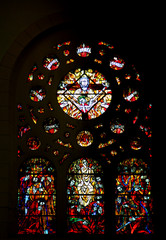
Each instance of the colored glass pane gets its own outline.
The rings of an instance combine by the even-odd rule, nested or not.
[[[63,52],[64,56],[68,56],[70,53],[70,51],[68,50],[64,50]]]
[[[30,82],[34,80],[34,72],[39,68],[35,65],[34,65],[31,70],[31,71],[28,76],[28,80],[26,81]]]
[[[67,196],[68,200],[68,208],[67,212],[68,214],[68,233],[79,233],[100,234],[104,234],[104,198],[103,200],[104,192],[104,188],[102,180],[102,176],[103,172],[101,167],[97,161],[93,161],[92,159],[82,158],[72,163],[69,169],[68,176]]]
[[[38,78],[39,80],[43,80],[45,77],[45,75],[41,73],[39,75],[38,73]]]
[[[53,81],[54,76],[50,75],[52,76],[49,76],[48,82],[47,82],[49,86],[51,86]]]
[[[23,108],[21,104],[18,104],[17,106],[17,110],[20,112],[22,112]]]
[[[137,101],[139,97],[139,92],[135,89],[130,87],[126,89],[124,89],[123,94],[124,99],[129,102],[133,102]]]
[[[120,163],[118,167],[118,171],[119,175],[116,179],[116,188],[115,192],[116,196],[115,201],[116,229],[117,234],[121,234],[128,233],[132,234],[135,233],[143,233],[147,234],[152,233],[153,229],[152,230],[151,218],[153,210],[152,206],[151,187],[151,183],[149,175],[149,166],[140,159],[132,158],[133,159],[128,159]]]
[[[108,49],[114,49],[114,46],[111,46],[111,44],[104,42],[103,43],[102,41],[98,43],[98,45],[102,45],[108,47]]]
[[[59,138],[56,142],[60,145],[65,147],[68,148],[73,148],[73,146],[69,143],[65,143],[60,139]]]
[[[105,52],[103,49],[99,51],[99,54],[102,56],[104,56]]]
[[[18,223],[18,234],[52,234],[56,232],[56,225],[55,221],[56,209],[56,198],[55,179],[55,175],[54,170],[48,161],[42,158],[32,158],[25,163],[24,163],[19,172],[19,177],[18,200],[18,216],[19,214]]]
[[[86,147],[90,146],[93,142],[93,138],[92,134],[88,131],[81,131],[77,136],[77,144],[81,146],[82,147]]]
[[[140,77],[134,66],[127,66],[124,60],[119,57],[110,57],[111,51],[114,47],[107,42],[98,42],[97,47],[92,44],[92,48],[85,44],[70,46],[71,42],[64,42],[53,47],[55,52],[57,51],[68,72],[59,84],[57,92],[57,98],[59,105],[64,112],[74,119],[87,120],[95,118],[93,131],[95,142],[94,147],[106,163],[115,165],[120,153],[125,152],[128,148],[132,154],[141,149],[146,150],[141,131],[148,137],[152,136],[151,129],[146,121],[149,117],[148,113],[141,122],[142,113],[136,112],[133,104],[127,103],[137,101],[141,95],[138,90],[142,88],[131,86],[139,86]],[[17,105],[18,114],[23,126],[18,125],[18,135],[19,141],[18,154],[19,160],[28,155],[24,148],[25,140],[30,150],[37,150],[41,145],[39,137],[28,137],[33,136],[43,128],[47,139],[43,141],[41,135],[42,144],[41,153],[50,154],[61,164],[67,159],[71,159],[80,149],[84,156],[86,152],[78,146],[74,149],[75,143],[73,136],[78,133],[76,140],[81,147],[89,147],[93,142],[93,135],[88,131],[80,131],[80,125],[85,129],[90,127],[84,121],[80,124],[69,123],[58,115],[56,102],[43,101],[46,96],[52,99],[56,96],[55,90],[59,81],[57,77],[63,74],[63,69],[59,69],[60,62],[55,55],[47,55],[39,65],[34,64],[32,68],[28,73],[26,84],[31,85],[29,96],[31,100],[32,107],[23,102]],[[105,229],[104,224],[105,220],[104,211],[104,189],[102,180],[103,172],[98,162],[87,158],[81,158],[71,164],[67,178],[67,193],[68,233],[80,233],[103,234]],[[115,217],[117,233],[152,233],[151,215],[152,211],[152,203],[149,167],[141,160],[131,158],[118,165],[118,175],[116,179],[115,200]],[[56,196],[55,192],[51,193],[48,189],[54,179],[53,174],[53,168],[45,172],[46,159],[40,158],[34,158],[26,163],[26,168],[20,170],[20,174],[24,173],[23,179],[20,178],[20,185],[18,201],[19,215],[19,234],[32,233],[44,234],[55,233],[55,218]],[[105,112],[109,107],[112,100],[112,87],[115,91],[115,101],[112,102],[114,111],[108,112],[107,116],[127,116],[125,121],[112,121],[101,118],[102,123],[95,119]],[[37,161],[36,165],[42,165],[40,174],[30,163]],[[122,134],[125,130],[126,132],[120,144],[118,143],[119,137],[114,134]],[[87,62],[91,66],[98,66],[100,70],[85,68]],[[28,151],[28,154],[38,154],[40,151]],[[26,109],[28,109],[31,119],[27,119]],[[131,138],[136,132],[141,138]],[[148,146],[147,152],[151,157],[151,147]],[[60,124],[56,118],[49,116],[57,116],[62,125],[60,130]],[[73,70],[75,63],[79,69]],[[108,79],[102,74],[102,68]],[[57,138],[50,135],[57,133]],[[131,125],[128,129],[128,118]],[[35,81],[41,86],[35,86]],[[48,171],[52,174],[50,180]],[[111,137],[113,131],[115,139]],[[58,74],[54,72],[58,68]],[[151,109],[151,103],[147,109]],[[127,70],[118,71],[124,68]],[[116,73],[121,74],[115,77]],[[25,114],[21,115],[22,110]],[[38,104],[32,102],[40,102]]]
[[[98,149],[104,148],[111,145],[117,141],[113,139],[109,140],[109,141],[105,143],[101,143],[98,145]]]
[[[123,124],[119,123],[119,120],[116,120],[114,124],[113,122],[110,127],[111,131],[114,133],[118,134],[122,134],[125,130],[125,126]]]
[[[112,99],[112,92],[109,87],[110,85],[102,74],[97,71],[94,71],[90,69],[86,70],[77,69],[76,71],[70,72],[65,76],[63,81],[61,81],[57,92],[57,96],[58,102],[63,111],[67,114],[73,118],[78,119],[84,119],[84,120],[97,118],[106,111],[110,104]]]
[[[48,56],[44,58],[43,63],[43,67],[44,67],[49,70],[55,70],[59,67],[60,63],[58,59],[54,56]]]
[[[28,146],[30,150],[36,150],[40,147],[41,143],[39,139],[36,137],[30,137],[27,141],[27,146]]]
[[[84,44],[81,45],[77,48],[77,52],[78,56],[83,57],[88,57],[89,56],[91,52],[91,48],[88,46]]]
[[[69,41],[66,42],[62,42],[64,43],[59,44],[56,46],[53,47],[58,49],[56,50],[59,50],[62,46],[66,46],[70,45],[71,42]]]
[[[110,60],[110,68],[114,70],[120,70],[124,67],[125,63],[124,60],[118,57],[114,57],[114,58]]]
[[[44,101],[42,100],[46,97],[46,93],[44,89],[40,86],[35,86],[37,87],[33,87],[30,91],[30,95],[29,95],[31,100],[35,102]]]
[[[102,64],[102,61],[97,59],[94,59],[94,63],[95,62],[99,64]]]
[[[18,128],[18,138],[22,138],[24,134],[30,130],[32,128],[28,125],[23,126],[19,127]]]
[[[84,158],[86,159],[82,158],[76,161],[71,164],[69,170],[69,174],[83,174],[83,168],[84,170],[83,166],[87,166],[87,167],[89,171],[88,173],[91,173],[91,171],[89,170],[93,169],[93,173],[96,174],[103,174],[103,171],[101,166],[97,161],[90,159]]]
[[[34,108],[28,105],[27,107],[28,107],[32,121],[36,124],[37,124],[38,118],[34,113]]]
[[[46,133],[54,134],[54,133],[58,132],[60,125],[59,127],[59,123],[56,118],[52,117],[51,117],[49,118],[48,118],[44,121],[43,126]]]
[[[139,137],[131,139],[130,144],[131,149],[136,150],[140,150],[142,148],[141,139]]]

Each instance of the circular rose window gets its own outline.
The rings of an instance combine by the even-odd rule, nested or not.
[[[85,120],[92,119],[96,118],[103,114],[109,106],[111,102],[112,98],[112,92],[110,88],[109,89],[110,85],[104,76],[104,75],[97,71],[91,69],[85,70],[80,69],[76,69],[76,70],[68,73],[60,83],[57,93],[57,99],[60,106],[66,114],[75,119]]]

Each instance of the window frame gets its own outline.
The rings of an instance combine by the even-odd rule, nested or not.
[[[105,179],[106,179],[110,177],[110,173],[111,171],[111,187],[112,185],[111,193],[113,197],[114,195],[113,191],[114,187],[115,176],[113,168],[116,169],[115,165],[117,165],[114,160],[114,163],[112,163],[112,166],[107,164],[106,162],[101,162],[102,166],[103,164]],[[89,126],[89,122],[83,120],[83,124],[77,124],[82,126],[80,126],[74,130],[74,134],[73,133],[72,129],[69,130],[70,134],[73,134],[75,138],[77,133],[81,131],[82,130],[89,130],[93,135],[96,134],[97,130],[92,127],[94,126]],[[110,191],[109,187],[106,187],[107,191],[106,196],[107,197],[108,195],[111,203],[111,207],[109,202],[108,204],[107,202],[106,210],[107,208],[106,219],[107,225],[107,229],[106,234],[111,236],[114,235],[112,231],[108,233],[109,228],[108,224],[109,212],[113,213],[113,209],[114,204],[109,192]],[[95,149],[98,145],[98,143],[96,139],[93,146],[89,147],[86,149],[87,155],[85,156],[89,157],[94,156],[92,157],[96,160],[102,161],[96,152],[92,154],[91,151]],[[21,73],[19,77],[19,79],[21,75],[24,75],[24,79],[26,79],[29,70],[32,66],[33,64],[32,59],[34,58],[30,57],[29,58],[26,62],[27,63],[28,63],[26,67],[26,74],[24,74],[21,68]],[[64,161],[63,165],[64,169],[63,168],[64,175],[66,174],[66,170],[69,165],[73,160],[72,156],[70,155],[68,159]],[[74,125],[76,122],[69,117],[63,113],[61,111],[60,116],[61,114],[61,120],[65,115],[65,121],[64,119],[65,124],[69,122]],[[106,112],[99,118],[104,120],[103,121],[107,123],[108,121],[103,119],[108,117],[112,112],[111,107],[111,103],[109,112],[110,113]],[[97,65],[91,61],[90,65],[89,63],[90,68],[96,67],[99,72],[101,71],[101,73],[103,68],[99,65]],[[31,153],[26,153],[25,148],[26,141],[24,137],[23,142],[24,147],[23,149],[25,153],[24,155],[24,159],[27,159],[30,155],[31,157]],[[83,60],[85,59],[81,58],[77,61],[77,65],[81,66],[85,69],[86,65]],[[77,153],[76,153],[74,158],[79,158],[80,150],[77,145],[75,141],[73,145],[73,146],[77,148]],[[47,158],[51,160],[50,156],[52,156],[44,151],[44,148],[42,148],[43,158]],[[44,54],[40,53],[38,57],[35,59],[38,59],[45,55],[48,51],[48,47],[46,51],[46,49],[43,50]],[[120,153],[120,155],[117,159],[117,163],[121,159],[125,157],[126,153]],[[60,170],[60,166],[55,164],[55,169],[61,173],[62,173],[62,169]],[[69,66],[70,65],[66,66],[64,71],[64,75],[70,70]],[[99,123],[99,119],[94,119],[93,123],[96,125]],[[116,83],[113,83],[113,89],[117,92],[117,88]],[[31,117],[30,117],[27,112],[26,116],[28,119],[28,121],[32,121]],[[87,236],[93,239],[94,238],[100,238],[100,236]],[[63,192],[59,198],[60,199],[66,195],[64,191]],[[42,142],[45,142],[44,136],[40,135]],[[61,233],[57,231],[57,236],[60,236],[62,232],[62,227],[61,229]],[[109,75],[109,71],[105,70],[106,76],[108,76]],[[140,104],[142,105],[144,103],[139,100],[139,101],[136,105]],[[113,101],[117,100],[114,92],[114,98],[111,100]],[[59,109],[57,104],[55,101],[55,108]],[[79,45],[77,44],[79,43],[74,43],[74,48]],[[69,153],[71,154],[73,150],[69,148]],[[16,99],[17,104],[20,102],[16,96],[17,101]],[[40,121],[39,127],[42,128],[42,125]],[[85,155],[84,151],[81,151],[81,154]],[[113,222],[113,227],[115,224],[113,220],[112,219],[111,222]],[[72,56],[76,56],[76,52],[75,54],[74,52]],[[63,212],[63,216],[66,216],[65,212]],[[133,236],[127,237],[131,238],[131,239],[135,237]],[[60,53],[59,56],[62,57],[62,53]],[[58,158],[60,159],[62,156],[61,154]],[[94,55],[92,52],[91,56],[94,57]],[[29,99],[27,103],[31,103]],[[119,138],[115,135],[115,139]],[[63,186],[65,186],[65,182],[63,182]],[[64,228],[65,224],[63,221],[63,226]],[[33,155],[38,155],[38,152]],[[145,154],[145,159],[147,156],[147,154]],[[123,114],[121,115],[120,113],[120,117],[124,115]],[[24,162],[23,158],[21,161]],[[40,63],[40,68],[42,67]],[[113,236],[118,238],[118,236]],[[126,133],[123,134],[126,136]],[[25,68],[25,64],[23,64],[24,66]],[[115,106],[115,102],[113,102],[114,104]],[[24,103],[24,107],[25,109],[25,105]],[[60,133],[58,133],[59,135],[60,137]],[[63,135],[63,139],[65,139],[64,137]],[[123,139],[123,135],[121,138]],[[58,213],[59,215],[60,217],[60,213]],[[92,43],[92,41],[89,42]],[[52,135],[51,138],[53,138]],[[59,179],[61,179],[60,176]],[[142,87],[142,82],[141,85]],[[44,120],[43,118],[42,121]],[[141,132],[140,135],[142,134]]]

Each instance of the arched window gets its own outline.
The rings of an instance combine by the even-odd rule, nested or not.
[[[118,165],[118,176],[116,180],[116,192],[115,207],[116,205],[115,213],[117,220],[117,233],[123,234],[127,233],[132,234],[136,232],[139,233],[143,233],[147,234],[153,232],[152,223],[152,218],[153,210],[152,206],[151,189],[151,182],[149,172],[150,170],[147,164],[142,161],[142,159],[131,158],[126,160],[122,162]]]
[[[67,212],[68,210],[68,233],[84,233],[86,232],[92,234],[104,234],[105,225],[104,220],[104,188],[102,179],[103,171],[98,163],[94,160],[85,158],[81,158],[73,162],[70,167],[68,173],[68,185],[67,189],[68,207]]]
[[[18,234],[52,234],[56,232],[56,194],[55,175],[55,171],[52,167],[49,161],[42,158],[31,158],[20,168],[19,175],[18,201]]]
[[[118,52],[116,45],[106,41],[88,40],[78,40],[68,41],[68,36],[59,43],[55,32],[50,31],[48,35],[37,39],[26,49],[22,56],[24,61],[20,62],[17,71],[18,82],[16,95],[17,117],[18,122],[17,127],[18,132],[17,138],[19,170],[18,219],[18,234],[32,233],[47,234],[55,234],[67,237],[75,233],[80,235],[89,234],[96,236],[107,235],[112,236],[116,239],[121,234],[151,234],[153,230],[151,222],[152,208],[152,197],[150,181],[151,175],[150,171],[152,158],[151,145],[152,132],[151,127],[151,116],[152,104],[144,101],[143,84],[142,76],[138,72],[131,60]],[[55,168],[57,172],[56,179],[57,188],[55,188]]]

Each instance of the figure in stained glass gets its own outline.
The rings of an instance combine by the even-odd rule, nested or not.
[[[85,45],[86,44],[84,44],[80,45],[77,49],[77,52],[78,56],[83,57],[88,57],[91,53],[91,48],[90,47]]]
[[[91,234],[93,233],[98,234],[104,234],[104,201],[103,197],[104,191],[104,187],[102,181],[102,175],[103,173],[100,165],[95,161],[86,158],[82,158],[72,163],[69,170],[68,181],[67,196],[68,194],[68,233],[83,233],[85,232]]]
[[[73,72],[70,72],[65,76],[64,81],[60,82],[59,88],[57,92],[58,96],[58,102],[63,111],[73,118],[78,119],[92,119],[98,117],[106,111],[110,104],[112,97],[112,92],[109,88],[109,84],[103,75],[97,71],[90,70],[84,70],[78,69]]]
[[[29,160],[23,166],[20,170],[19,174],[20,178],[19,177],[18,200],[19,229],[18,234],[34,234],[38,233],[43,234],[52,234],[56,232],[55,218],[56,210],[56,196],[55,181],[54,170],[48,161],[42,158],[33,158]]]
[[[116,230],[117,234],[121,234],[128,233],[132,234],[135,233],[141,233],[148,234],[153,232],[152,223],[152,210],[153,212],[152,206],[151,187],[151,183],[149,175],[149,166],[140,159],[132,158],[133,159],[128,159],[123,162],[119,164],[118,169],[119,174],[116,180],[116,187],[115,194],[116,192],[115,206],[116,224],[117,222]]]

